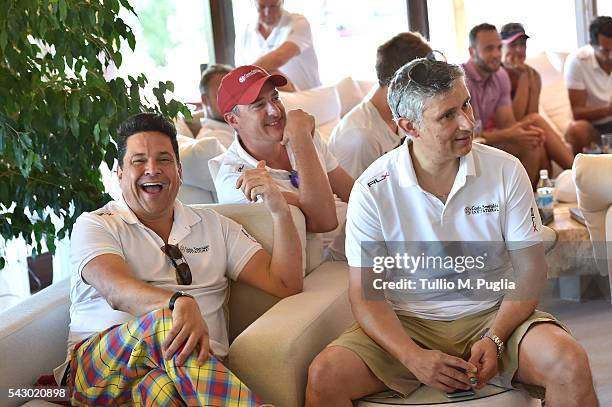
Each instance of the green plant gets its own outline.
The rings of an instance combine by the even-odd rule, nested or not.
[[[40,253],[42,240],[54,253],[54,239],[63,237],[71,231],[73,223],[82,212],[98,208],[111,198],[104,192],[99,167],[103,160],[112,168],[117,149],[111,139],[115,137],[118,124],[131,114],[142,111],[156,111],[173,118],[179,111],[189,115],[185,106],[174,100],[166,101],[166,93],[173,90],[172,82],[161,82],[153,90],[156,106],[141,95],[148,79],[142,74],[106,81],[102,73],[111,60],[118,68],[121,64],[121,45],[126,43],[134,51],[135,39],[131,29],[119,17],[120,8],[135,13],[127,0],[4,0],[0,17],[0,232],[3,239],[9,240],[20,235]],[[50,212],[63,219],[64,226],[58,231],[51,222]],[[4,265],[4,254],[0,247],[0,270]]]

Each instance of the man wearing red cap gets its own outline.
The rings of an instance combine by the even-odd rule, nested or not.
[[[299,207],[305,215],[307,231],[320,233],[334,231],[333,236],[324,236],[324,244],[329,244],[331,258],[343,258],[344,246],[342,228],[344,221],[348,199],[354,180],[338,163],[314,129],[314,117],[301,110],[293,110],[286,113],[276,88],[288,82],[282,75],[271,75],[258,66],[249,65],[236,68],[222,79],[218,94],[218,106],[226,121],[236,132],[236,138],[224,155],[215,159],[219,166],[219,171],[215,179],[215,185],[220,203],[242,203],[256,201],[258,195],[252,191],[268,173],[280,188],[288,203]]]

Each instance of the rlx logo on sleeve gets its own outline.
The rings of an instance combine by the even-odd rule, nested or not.
[[[383,181],[389,177],[389,173],[387,172],[385,172],[385,173],[379,176],[374,178],[367,183],[367,186],[370,187],[375,184]]]

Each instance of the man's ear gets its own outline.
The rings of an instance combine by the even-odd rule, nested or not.
[[[117,166],[116,171],[119,182],[121,182],[122,178],[122,170],[120,165],[118,163]]]
[[[397,123],[400,128],[407,134],[408,134],[414,138],[418,138],[419,136],[418,132],[414,123],[407,119],[402,117],[398,119]]]
[[[476,50],[475,48],[470,46],[468,49],[469,51],[470,59],[473,59],[476,54]]]
[[[233,112],[229,111],[231,112],[226,113],[223,115],[224,119],[226,122],[227,123],[235,129],[237,129],[238,125],[238,119],[236,115]]]
[[[182,164],[180,163],[178,163],[178,171],[180,183],[181,185],[183,181],[182,178]]]

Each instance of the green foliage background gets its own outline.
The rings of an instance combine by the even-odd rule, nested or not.
[[[118,124],[130,115],[142,111],[156,111],[173,118],[180,111],[189,116],[187,108],[179,102],[165,99],[167,90],[174,91],[172,82],[160,82],[153,91],[155,103],[140,98],[148,79],[143,74],[131,76],[125,81],[119,78],[107,82],[103,76],[105,64],[112,60],[118,68],[121,64],[121,44],[126,42],[133,51],[135,40],[132,30],[118,17],[121,7],[135,13],[128,0],[0,0],[0,131],[0,234],[5,241],[21,235],[40,252],[43,238],[50,251],[54,252],[54,238],[62,238],[70,232],[77,217],[83,212],[98,208],[111,198],[104,193],[99,167],[103,159],[111,168],[117,151],[110,139],[115,137]],[[57,231],[48,216],[52,212],[64,219],[64,227]],[[0,246],[0,269],[5,266],[4,251]]]

